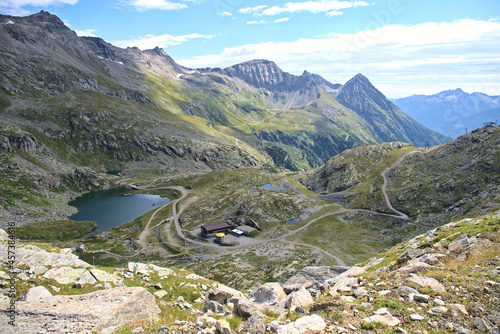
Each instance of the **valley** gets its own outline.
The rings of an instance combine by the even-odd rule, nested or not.
[[[461,212],[446,206],[439,208],[434,204],[420,201],[417,212],[400,199],[409,187],[407,179],[400,177],[426,159],[435,162],[435,155],[446,151],[457,152],[457,145],[475,143],[471,151],[493,159],[489,166],[499,157],[490,154],[485,148],[498,146],[498,127],[480,129],[454,142],[426,149],[412,147],[402,143],[392,143],[354,149],[333,158],[324,168],[336,165],[335,160],[344,159],[341,168],[348,168],[349,174],[340,173],[336,166],[336,177],[320,178],[330,182],[327,186],[314,183],[316,173],[326,174],[320,169],[304,173],[286,171],[274,172],[252,168],[215,171],[172,180],[170,176],[136,179],[116,176],[122,184],[133,184],[136,192],[175,191],[171,195],[175,200],[153,210],[129,223],[109,229],[106,233],[85,238],[57,243],[61,247],[73,247],[81,242],[89,247],[88,253],[81,256],[88,261],[91,255],[97,263],[116,266],[123,266],[129,261],[142,261],[183,268],[241,289],[247,289],[271,280],[283,281],[292,276],[300,269],[311,264],[321,266],[354,265],[398,243],[453,219],[469,215],[471,211],[465,207]],[[215,236],[207,237],[201,234],[200,225],[228,220],[244,226],[251,222],[249,236],[234,236],[228,233],[223,244],[217,243]],[[488,180],[489,190],[483,190],[483,196],[470,200],[476,215],[499,208],[498,173],[492,173]],[[456,176],[439,167],[433,176],[435,182],[455,182]],[[460,168],[474,168],[467,175],[484,175],[478,168],[477,162]],[[457,202],[464,201],[462,190],[456,194],[448,193]],[[266,184],[277,186],[278,191],[259,187]],[[358,156],[362,152],[363,159],[347,160],[351,155]],[[479,185],[477,181],[468,185],[476,189]],[[298,220],[296,224],[285,224],[291,220]]]

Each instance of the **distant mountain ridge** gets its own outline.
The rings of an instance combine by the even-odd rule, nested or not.
[[[455,138],[465,133],[466,129],[469,132],[481,126],[486,122],[496,121],[500,119],[500,96],[492,96],[482,93],[468,93],[459,88],[454,90],[448,90],[432,95],[415,95],[403,98],[394,99],[393,102],[411,117],[427,127],[451,137]]]

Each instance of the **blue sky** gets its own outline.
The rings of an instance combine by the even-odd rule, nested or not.
[[[160,46],[180,64],[191,68],[208,67],[225,67],[252,59],[270,59],[285,71],[299,75],[305,70],[319,74],[334,83],[344,83],[358,73],[362,73],[388,97],[401,97],[416,94],[434,94],[443,90],[459,88],[469,92],[481,92],[491,95],[500,95],[500,0],[368,0],[364,1],[292,0],[288,1],[232,0],[0,0],[0,13],[21,16],[32,14],[43,9],[57,15],[81,36],[97,36],[119,47],[138,46],[141,50]]]

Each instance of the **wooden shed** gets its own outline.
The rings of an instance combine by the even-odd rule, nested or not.
[[[226,231],[226,230],[235,228],[235,224],[232,221],[228,220],[226,221],[218,222],[210,224],[201,225],[201,233],[205,235],[222,232]]]

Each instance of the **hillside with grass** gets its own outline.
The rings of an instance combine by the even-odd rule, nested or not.
[[[499,190],[500,180],[498,147],[500,135],[500,127],[484,127],[462,136],[455,141],[424,150],[398,143],[385,144],[378,146],[369,146],[348,150],[333,158],[324,166],[307,172],[298,179],[306,188],[322,193],[322,198],[345,204],[349,209],[363,209],[385,214],[394,214],[411,221],[405,228],[409,236],[413,233],[422,233],[441,224],[465,217],[472,217],[497,210],[500,206]],[[384,191],[393,208],[389,207],[384,197]]]
[[[443,225],[395,246],[354,267],[306,267],[300,270],[289,267],[296,275],[285,281],[279,276],[269,278],[268,283],[257,285],[248,290],[239,291],[231,287],[189,272],[152,263],[128,262],[111,266],[92,265],[81,259],[83,253],[72,254],[72,249],[56,247],[48,243],[16,242],[16,260],[7,262],[7,252],[11,233],[0,229],[1,283],[4,287],[11,272],[15,271],[15,277],[10,286],[11,295],[0,297],[2,311],[14,304],[17,311],[14,317],[4,316],[0,317],[0,325],[5,333],[52,331],[75,333],[85,331],[100,333],[248,333],[369,333],[498,333],[500,326],[500,248],[500,210],[489,215],[461,220]],[[8,321],[14,321],[17,327],[12,326]]]

